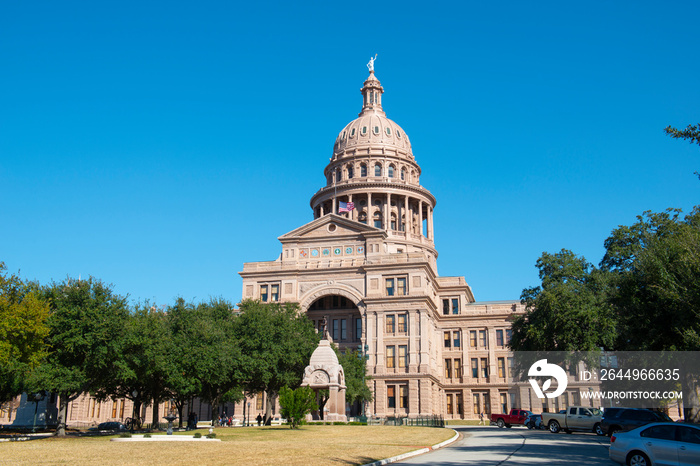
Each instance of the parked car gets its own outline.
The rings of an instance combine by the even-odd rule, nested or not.
[[[510,428],[514,425],[524,425],[528,418],[532,413],[529,411],[518,409],[511,409],[510,414],[492,414],[490,418],[491,422],[496,424],[500,428],[506,427]]]
[[[547,428],[546,427],[542,421],[542,415],[538,414],[531,414],[525,424],[528,429],[537,429],[544,430]]]
[[[667,423],[653,423],[625,432],[618,432],[612,435],[609,451],[609,456],[612,461],[631,466],[661,466],[665,465],[696,466],[700,464],[700,426],[688,424],[665,422]]]
[[[590,407],[575,407],[573,406],[568,408],[564,414],[542,413],[543,422],[549,429],[553,433],[557,433],[563,430],[567,433],[574,431],[592,431],[599,435],[605,434],[601,427],[601,422],[602,414],[599,409]]]
[[[601,421],[601,427],[608,436],[620,431],[628,431],[641,426],[654,422],[673,422],[671,418],[662,412],[645,409],[627,408],[606,408]]]
[[[104,422],[99,424],[97,428],[98,431],[126,431],[127,429],[123,423],[114,421]]]

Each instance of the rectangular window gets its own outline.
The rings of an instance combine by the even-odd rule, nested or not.
[[[267,302],[268,298],[268,286],[266,285],[261,285],[260,288],[260,298],[262,302]]]
[[[333,319],[333,330],[332,337],[334,341],[338,341],[339,337],[339,324],[338,319]]]
[[[398,317],[398,332],[401,333],[407,333],[407,314],[399,314]]]
[[[113,401],[113,406],[111,418],[116,418],[117,415],[118,401],[114,400],[116,401]]]
[[[508,368],[507,377],[512,378],[510,377],[514,377],[514,358],[512,357],[508,357],[507,360]]]
[[[408,386],[406,385],[399,385],[399,397],[400,408],[408,408]]]
[[[393,296],[395,291],[394,284],[394,280],[393,278],[389,278],[387,279],[386,280],[386,290],[387,296]]]
[[[477,347],[477,333],[475,330],[471,330],[470,333],[470,347],[475,348]]]
[[[95,399],[92,399],[91,417],[95,418],[95,407],[96,403]]]
[[[407,294],[406,289],[406,278],[397,278],[397,294],[400,296],[404,296]]]
[[[487,334],[486,330],[479,330],[479,346],[485,348],[487,345],[487,340],[486,338]]]
[[[452,314],[459,314],[459,301],[457,298],[453,298],[452,301]]]
[[[360,318],[356,318],[355,321],[355,341],[361,341],[362,333],[362,319]]]
[[[124,407],[125,401],[126,400],[122,399],[120,405],[120,416],[119,414],[120,419],[123,419],[124,417],[124,411],[125,405]]]
[[[263,409],[263,394],[257,394],[256,397],[256,410],[258,411],[262,411]]]
[[[447,413],[448,415],[452,415],[453,413],[453,396],[452,394],[448,394],[446,395],[447,401]]]
[[[502,411],[500,412],[504,413],[508,413],[509,411],[508,412],[507,394],[505,393],[500,393],[500,402]]]
[[[446,348],[450,348],[451,346],[451,336],[449,331],[445,332],[444,333],[444,347]]]
[[[275,284],[273,285],[271,285],[271,301],[275,302],[279,301],[279,285]]]
[[[476,358],[472,358],[471,361],[471,366],[472,378],[476,379],[477,377],[478,379],[478,359]]]
[[[509,399],[511,408],[519,405],[516,403],[516,394],[514,393],[509,393]]]
[[[453,346],[456,348],[460,348],[461,346],[461,332],[459,331],[454,331],[453,334]]]
[[[578,391],[574,391],[573,393],[572,391],[572,404],[577,405],[581,405],[580,394]]]
[[[484,393],[482,397],[483,397],[483,401],[484,409],[485,414],[490,415],[491,413],[490,397],[488,393]]]
[[[487,378],[488,376],[488,365],[487,358],[481,358],[481,375],[483,378]]]
[[[462,394],[457,393],[459,394],[456,395],[456,404],[457,414],[462,415],[463,413],[463,405]]]
[[[395,390],[395,386],[387,386],[387,404],[388,408],[395,408],[396,406]]]
[[[503,379],[506,375],[505,370],[505,358],[498,358],[497,362],[498,366],[498,377]],[[506,412],[508,411],[504,411],[504,413]]]
[[[386,320],[385,333],[388,334],[394,334],[395,332],[395,316],[393,315],[388,315],[386,316]]]
[[[497,329],[496,332],[496,345],[499,347],[503,347],[504,345],[504,331],[501,329]]]
[[[482,413],[480,400],[480,396],[478,393],[474,393],[473,396],[473,412],[474,414],[478,414]]]
[[[510,329],[506,329],[506,345],[509,345],[511,341],[512,337],[512,330]]]
[[[461,379],[462,376],[461,359],[455,359],[454,362],[454,375],[456,379]]]
[[[346,319],[340,319],[340,339],[344,341],[345,340],[347,339],[347,323]]]
[[[399,352],[398,359],[398,366],[399,368],[403,368],[407,367],[407,345],[400,345],[398,348]]]
[[[451,360],[450,359],[446,359],[444,360],[445,368],[445,378],[449,380],[450,379],[452,378],[451,364]]]
[[[391,345],[393,346],[387,346],[386,349],[386,367],[389,368],[394,368],[395,366],[395,346]]]
[[[443,304],[443,314],[445,315],[449,315],[450,310],[450,306],[449,299],[444,299],[442,300]]]

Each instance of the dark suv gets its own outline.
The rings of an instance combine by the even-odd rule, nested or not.
[[[601,428],[607,435],[611,435],[616,432],[623,431],[628,431],[653,422],[674,422],[664,413],[647,409],[625,408],[608,408],[604,410],[601,422]]]

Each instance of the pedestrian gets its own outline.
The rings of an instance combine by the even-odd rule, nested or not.
[[[261,413],[260,412],[256,418],[258,426],[261,426],[261,423],[263,419],[261,415]]]
[[[479,416],[480,420],[479,421],[479,425],[485,425],[484,414],[483,412],[480,412]]]

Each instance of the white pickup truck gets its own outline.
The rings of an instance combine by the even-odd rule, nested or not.
[[[567,408],[565,413],[558,414],[552,413],[542,413],[542,418],[543,424],[549,428],[550,432],[557,433],[562,430],[567,433],[574,431],[581,431],[594,432],[599,435],[604,435],[601,425],[602,412],[597,408],[585,407],[572,407]]]

